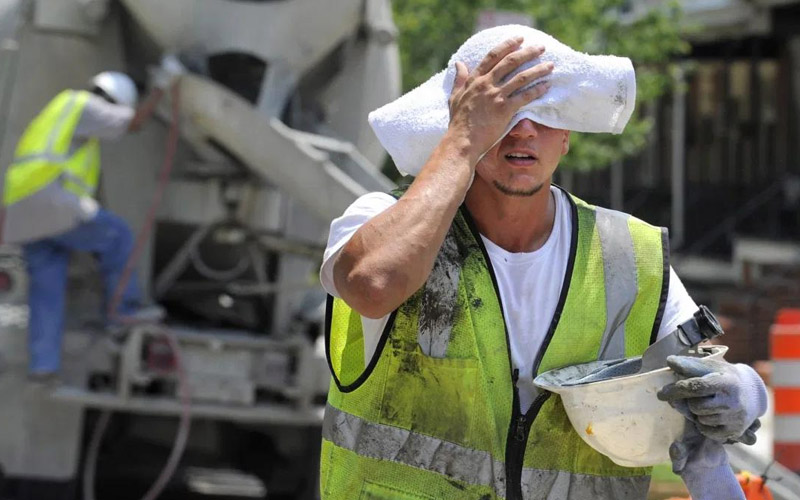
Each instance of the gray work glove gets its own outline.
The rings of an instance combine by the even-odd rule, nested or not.
[[[766,412],[767,398],[766,388],[757,373],[747,365],[730,363],[723,361],[683,356],[668,356],[667,361],[669,366],[682,380],[665,386],[656,394],[660,400],[665,401],[695,424],[697,428],[703,435],[720,443],[735,441],[751,444],[755,443],[755,432],[761,424],[755,420]]]
[[[692,422],[688,422],[683,437],[672,444],[669,451],[672,462],[673,472],[679,475],[687,486],[693,500],[717,500],[721,499],[730,500],[745,499],[744,493],[734,473],[729,464],[727,455],[722,444],[707,438],[700,433]]]
[[[188,72],[175,54],[167,54],[163,56],[159,66],[152,68],[151,75],[151,82],[154,87],[166,91],[184,74]]]

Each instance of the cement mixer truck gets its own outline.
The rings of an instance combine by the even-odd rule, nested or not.
[[[26,124],[63,88],[85,88],[90,77],[103,69],[128,72],[143,92],[150,86],[148,70],[165,53],[176,54],[190,72],[181,78],[180,91],[158,109],[159,120],[137,134],[103,147],[100,201],[137,230],[152,222],[136,268],[141,281],[168,313],[166,325],[134,327],[111,337],[98,320],[101,284],[91,256],[75,255],[71,262],[61,385],[35,388],[26,379],[26,272],[18,249],[3,245],[0,257],[0,465],[5,481],[0,498],[139,498],[158,476],[160,498],[316,498],[319,435],[329,374],[320,341],[325,296],[316,277],[329,221],[363,192],[391,189],[392,183],[379,172],[385,154],[366,123],[366,113],[400,94],[399,58],[389,0],[0,0],[0,163],[6,168]],[[168,182],[159,184],[171,126],[179,135]],[[158,189],[164,193],[151,222],[147,217]]]

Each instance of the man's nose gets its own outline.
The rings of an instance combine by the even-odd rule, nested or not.
[[[538,125],[530,119],[525,118],[520,121],[509,131],[509,135],[517,138],[521,138],[536,137],[538,134]]]

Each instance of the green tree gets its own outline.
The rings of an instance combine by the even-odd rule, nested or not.
[[[538,28],[552,35],[575,49],[590,53],[615,54],[631,58],[637,71],[637,106],[641,111],[641,104],[654,101],[671,88],[670,62],[674,57],[688,51],[688,44],[680,37],[680,9],[676,0],[662,2],[663,6],[635,19],[620,15],[627,0],[393,0],[394,19],[399,29],[404,90],[410,90],[446,66],[451,54],[472,34],[479,11],[490,8],[515,11],[532,15]],[[645,145],[652,123],[639,113],[635,113],[623,134],[572,134],[570,153],[562,161],[562,167],[583,170],[605,167],[622,158],[638,153]]]

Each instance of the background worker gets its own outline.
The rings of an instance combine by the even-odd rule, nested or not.
[[[4,190],[5,216],[2,241],[22,245],[29,278],[29,378],[47,382],[59,372],[68,264],[72,250],[92,252],[97,258],[104,282],[104,318],[132,249],[133,241],[131,230],[123,219],[99,206],[95,198],[100,172],[100,140],[117,140],[127,133],[137,130],[152,114],[167,88],[172,85],[184,70],[175,56],[167,56],[153,74],[154,90],[137,109],[138,92],[131,78],[120,72],[104,72],[93,77],[88,90],[64,90],[51,100],[27,127],[16,148],[13,162],[6,171]],[[126,285],[115,315],[105,321],[122,324],[160,320],[164,313],[158,306],[143,306],[141,291],[134,273]]]
[[[409,95],[430,101],[417,112],[406,95],[397,101],[398,116],[412,116],[411,136],[426,129],[425,117],[436,117],[436,88],[445,88],[446,128],[408,187],[393,194],[371,193],[360,198],[333,222],[321,270],[322,284],[333,297],[328,304],[327,349],[333,377],[323,429],[321,484],[323,498],[406,495],[413,498],[644,499],[649,486],[649,470],[620,467],[584,444],[570,424],[557,397],[538,392],[532,383],[533,376],[549,369],[603,358],[634,356],[691,316],[698,309],[669,265],[665,233],[627,215],[587,205],[551,184],[553,172],[569,149],[569,110],[577,101],[585,116],[591,112],[580,95],[603,78],[604,68],[572,63],[581,57],[544,33],[513,25],[486,30],[470,38],[454,56],[442,81],[438,75]],[[664,389],[661,395],[690,416],[700,430],[672,448],[675,466],[696,499],[737,499],[742,495],[719,442],[740,438],[766,407],[766,390],[752,368],[727,363],[694,365],[681,356],[669,361],[688,380]],[[377,130],[393,120],[370,116],[384,147],[398,136]],[[425,139],[405,143],[405,150],[424,149]],[[613,102],[625,102],[629,96],[610,92]],[[625,79],[609,87],[623,89]],[[562,127],[543,125],[545,119]]]

